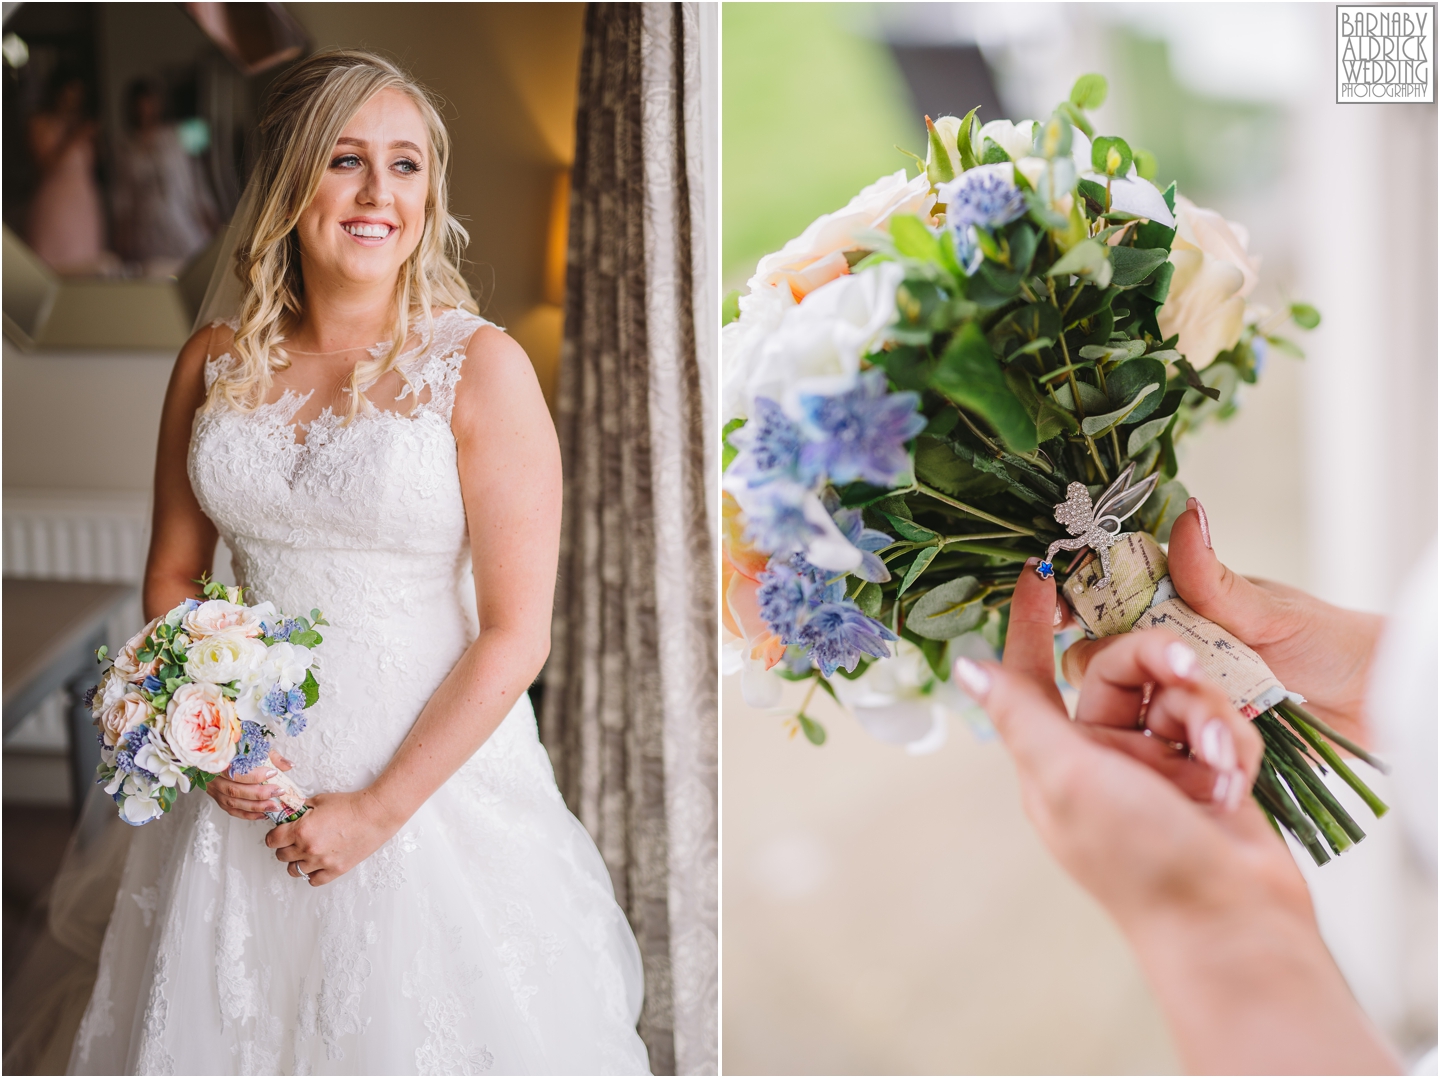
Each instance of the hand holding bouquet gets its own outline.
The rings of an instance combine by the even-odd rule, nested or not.
[[[202,789],[220,773],[244,774],[264,762],[279,731],[295,737],[306,728],[306,710],[319,699],[319,687],[311,667],[322,637],[315,626],[327,624],[317,609],[307,618],[287,618],[268,602],[246,606],[241,588],[203,581],[204,600],[188,599],[144,628],[123,646],[87,700],[98,727],[102,758],[96,777],[118,804],[122,820],[140,826],[170,810],[178,796],[195,786]],[[274,779],[284,811],[265,814],[278,824],[298,819],[306,811],[304,794],[281,772]]]
[[[1320,315],[1302,303],[1274,315],[1249,303],[1259,272],[1244,229],[1155,185],[1156,159],[1118,137],[1098,135],[1087,114],[1107,95],[1105,79],[1087,74],[1048,119],[979,124],[974,113],[927,122],[929,151],[916,178],[884,177],[762,262],[723,333],[725,448],[725,620],[750,693],[769,668],[837,694],[831,678],[864,681],[904,643],[941,682],[978,636],[1003,644],[1014,585],[1028,558],[1039,557],[1039,573],[1065,577],[1062,594],[1091,636],[1106,636],[1159,625],[1184,639],[1267,743],[1255,796],[1321,863],[1364,836],[1318,775],[1332,769],[1379,814],[1385,807],[1338,756],[1329,741],[1364,754],[1305,712],[1254,651],[1186,606],[1170,580],[1162,545],[1187,502],[1175,446],[1190,430],[1233,411],[1238,385],[1257,380],[1269,350],[1300,351],[1273,331],[1283,318],[1313,329]],[[801,711],[798,723],[817,744],[825,733]],[[1057,568],[1060,550],[1076,556]]]

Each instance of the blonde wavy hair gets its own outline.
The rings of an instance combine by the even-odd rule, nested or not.
[[[393,332],[388,353],[378,359],[368,354],[353,368],[347,422],[370,403],[361,391],[393,368],[405,348],[413,323],[422,324],[422,340],[432,335],[434,309],[456,307],[478,313],[477,304],[457,265],[470,236],[448,209],[449,137],[437,103],[430,93],[388,60],[364,51],[335,49],[313,54],[283,74],[273,85],[258,127],[258,154],[252,177],[256,209],[235,248],[234,270],[244,290],[238,327],[229,350],[233,361],[208,392],[205,409],[226,406],[253,412],[267,397],[275,373],[291,364],[282,343],[301,317],[304,297],[296,225],[317,192],[343,128],[374,95],[387,89],[403,93],[414,102],[424,121],[430,145],[425,223],[420,242],[401,268],[395,288]]]

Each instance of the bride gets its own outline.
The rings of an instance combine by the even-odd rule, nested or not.
[[[594,843],[561,801],[526,692],[546,657],[559,536],[561,477],[556,436],[527,356],[503,331],[480,318],[456,263],[467,234],[447,210],[448,135],[428,94],[382,58],[335,50],[306,59],[277,80],[262,120],[250,219],[239,223],[234,269],[243,289],[237,317],[199,330],[180,353],[165,400],[158,453],[153,536],[143,593],[148,618],[191,596],[222,535],[249,595],[288,610],[322,609],[330,624],[317,657],[322,696],[306,732],[277,746],[272,762],[312,795],[306,816],[273,829],[261,822],[277,791],[273,771],[216,781],[135,833],[102,949],[97,983],[70,1056],[72,1073],[649,1073],[645,1048],[634,1030],[642,998],[640,955]]]

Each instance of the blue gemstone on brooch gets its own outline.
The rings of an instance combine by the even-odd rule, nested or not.
[[[1052,563],[1048,560],[1043,560],[1037,567],[1037,573],[1043,579],[1051,579],[1054,575],[1054,568]]]

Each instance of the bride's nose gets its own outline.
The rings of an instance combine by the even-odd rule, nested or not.
[[[357,203],[370,207],[383,208],[393,203],[395,197],[390,189],[390,178],[384,170],[369,169],[356,196]]]

